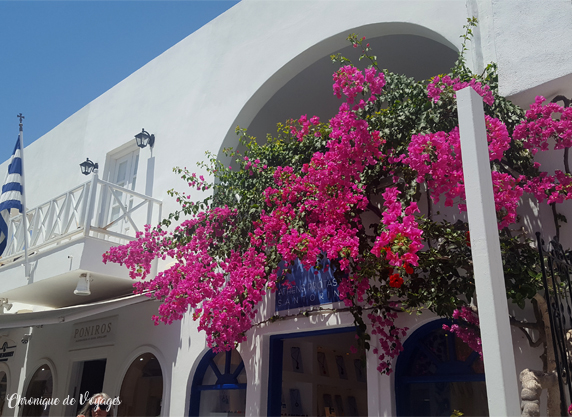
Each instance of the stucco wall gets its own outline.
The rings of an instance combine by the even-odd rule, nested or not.
[[[497,62],[499,69],[499,86],[502,95],[512,97],[517,104],[524,106],[533,101],[535,95],[543,95],[550,98],[557,94],[572,95],[572,63],[567,57],[567,53],[572,47],[572,3],[566,0],[559,0],[548,2],[505,0],[467,0],[468,15],[478,17],[479,24],[475,31],[475,37],[471,49],[475,71],[481,71],[488,63]]]

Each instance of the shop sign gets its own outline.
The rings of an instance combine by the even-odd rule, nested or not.
[[[11,340],[5,340],[0,346],[0,362],[7,362],[9,358],[10,358],[14,355],[16,347],[17,347],[16,343]]]
[[[319,269],[312,267],[307,271],[297,259],[290,268],[291,273],[287,274],[282,282],[278,286],[276,293],[276,311],[280,311],[303,308],[332,303],[340,301],[339,294],[338,284],[333,275],[334,272],[330,266],[330,261],[325,258],[322,261]]]
[[[117,326],[117,316],[113,316],[100,319],[83,322],[75,324],[72,329],[70,343],[70,350],[89,348],[97,346],[112,345],[115,343],[115,338]]]

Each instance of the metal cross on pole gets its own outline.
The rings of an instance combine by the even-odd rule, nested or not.
[[[520,416],[519,398],[511,330],[509,320],[507,300],[493,191],[482,99],[470,86],[457,92],[458,113],[465,188],[471,244],[483,353],[488,403],[490,416],[507,417]]]
[[[24,231],[24,236],[25,274],[26,279],[30,280],[30,272],[28,251],[29,245],[29,238],[27,220],[27,214],[26,197],[25,199],[26,191],[24,169],[24,156],[23,133],[23,119],[25,118],[20,112],[17,116],[19,119],[19,138],[20,156],[22,167],[20,184],[22,185],[21,197],[22,209],[22,224]]]

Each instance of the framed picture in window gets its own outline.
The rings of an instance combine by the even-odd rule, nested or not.
[[[299,389],[290,389],[290,405],[291,413],[289,414],[296,415],[303,415],[303,411],[301,397]]]
[[[354,416],[358,416],[360,415],[358,410],[356,398],[354,396],[350,396],[347,398],[348,404],[348,411],[349,415]]]
[[[324,409],[326,417],[335,417],[336,415],[335,410],[333,406],[332,399],[330,394],[324,394],[323,397],[324,405]]]
[[[294,345],[291,349],[292,369],[292,371],[300,373],[304,373],[303,367],[302,354],[300,347],[295,347]]]
[[[354,359],[354,367],[356,375],[356,378],[358,382],[366,382],[366,370],[362,360],[358,359]]]
[[[335,358],[338,371],[338,374],[340,379],[348,379],[345,363],[344,357],[341,355],[337,355]]]
[[[345,416],[345,414],[343,402],[341,395],[335,395],[334,399],[335,401],[336,412],[337,416]]]
[[[327,363],[326,356],[325,352],[319,352],[321,351],[317,352],[317,357],[319,374],[322,376],[329,376],[328,368]]]

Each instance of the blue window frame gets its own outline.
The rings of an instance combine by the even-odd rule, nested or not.
[[[238,416],[244,415],[246,396],[246,373],[242,359],[236,350],[226,352],[214,353],[211,349],[202,358],[198,366],[192,383],[189,416],[203,416],[207,407],[209,412],[231,413]]]
[[[466,416],[484,416],[488,415],[484,369],[483,363],[478,353],[453,334],[442,329],[443,324],[451,324],[450,320],[440,319],[427,324],[414,332],[404,344],[404,349],[397,361],[395,377],[397,416],[408,416],[428,415],[433,416],[450,416],[454,410],[459,410]]]

